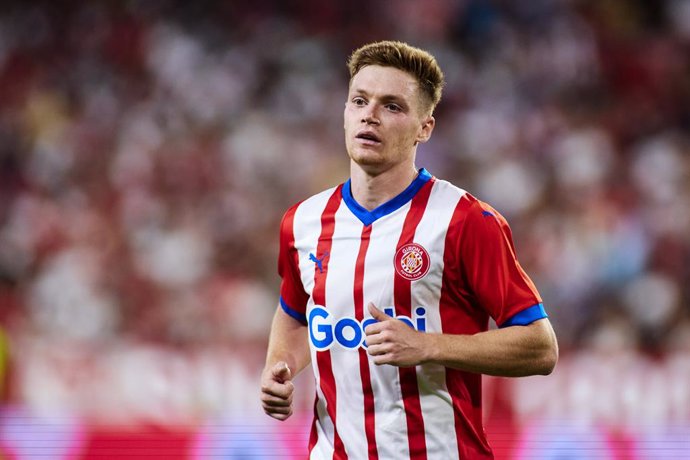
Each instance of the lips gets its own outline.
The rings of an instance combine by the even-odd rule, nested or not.
[[[356,134],[355,138],[363,140],[376,143],[380,143],[381,141],[380,137],[379,137],[372,131],[362,131]]]

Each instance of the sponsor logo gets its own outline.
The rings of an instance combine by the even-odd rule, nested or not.
[[[430,267],[430,260],[428,252],[420,245],[416,243],[410,243],[399,248],[395,255],[394,264],[396,272],[402,277],[408,280],[413,281],[418,280],[425,276],[428,272]]]
[[[310,253],[309,254],[309,259],[314,262],[319,270],[320,273],[323,273],[323,262],[328,255],[329,255],[329,251],[326,251],[321,258],[317,258],[314,254]]]
[[[370,316],[361,321],[351,317],[345,317],[335,320],[328,310],[321,306],[316,305],[309,313],[308,319],[309,337],[311,342],[316,349],[321,351],[329,349],[335,344],[348,349],[366,348],[364,329],[369,325],[378,321]],[[393,307],[389,307],[382,309],[386,314],[402,321],[410,327],[421,332],[426,332],[426,308],[419,306],[414,311],[414,319],[406,316],[395,316],[395,311]]]

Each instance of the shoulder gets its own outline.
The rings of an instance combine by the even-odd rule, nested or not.
[[[440,179],[434,176],[433,179],[433,185],[432,196],[438,199],[449,200],[446,202],[456,202],[465,196],[470,194],[467,191],[457,186],[446,180]]]
[[[436,206],[454,206],[453,215],[450,225],[449,232],[457,238],[466,239],[472,235],[482,234],[487,235],[509,232],[509,226],[503,215],[488,203],[476,197],[469,192],[445,180],[435,179],[434,192]]]
[[[480,217],[487,217],[491,216],[503,219],[499,212],[495,210],[492,206],[476,197],[469,192],[445,180],[435,178],[434,189],[432,196],[440,203],[451,204],[455,205],[456,221],[460,222],[468,219],[475,220]]]
[[[329,188],[313,195],[306,199],[301,202],[304,206],[317,206],[323,204],[323,205],[335,194],[340,195],[343,184],[339,184],[339,185]]]
[[[282,218],[281,227],[285,227],[287,224],[292,225],[296,217],[303,216],[319,216],[321,212],[325,207],[330,198],[336,193],[340,194],[340,189],[342,188],[342,184],[341,184],[315,194],[290,206],[285,212]]]

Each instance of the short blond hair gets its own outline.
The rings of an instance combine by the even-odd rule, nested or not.
[[[434,56],[428,52],[399,41],[379,41],[362,46],[353,52],[347,62],[351,80],[364,66],[375,65],[395,68],[406,72],[413,76],[417,81],[423,97],[427,106],[432,112],[440,101],[443,87],[445,83],[443,73]]]

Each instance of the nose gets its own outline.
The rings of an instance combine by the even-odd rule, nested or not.
[[[379,125],[380,121],[375,112],[375,108],[371,106],[370,106],[367,111],[363,114],[362,122],[368,125]]]
[[[380,121],[376,118],[372,117],[374,116],[369,115],[362,119],[362,123],[363,122],[368,125],[379,125],[380,123]]]

